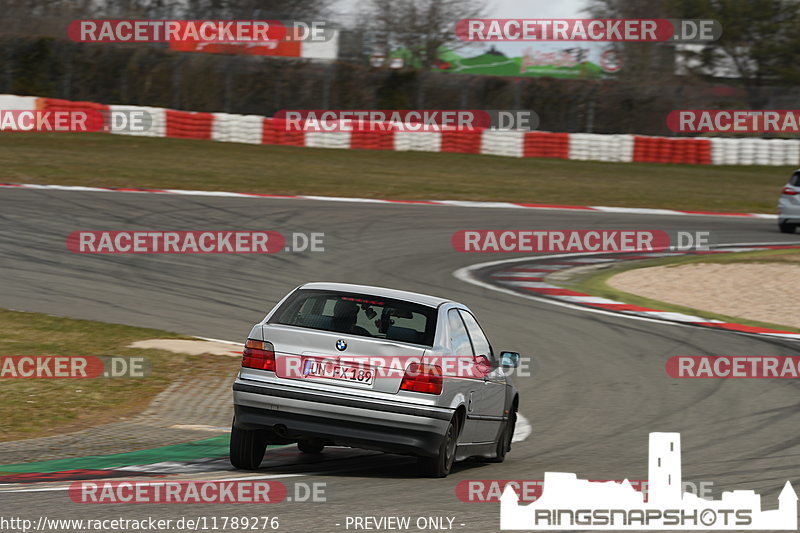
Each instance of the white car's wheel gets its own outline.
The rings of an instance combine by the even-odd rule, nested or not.
[[[298,441],[297,446],[300,451],[304,453],[311,454],[318,454],[322,452],[324,448],[324,442],[319,439],[310,439],[306,440],[302,440]]]
[[[238,469],[253,470],[257,469],[262,461],[266,450],[266,441],[258,430],[244,430],[236,427],[234,419],[231,432],[229,457],[231,465]]]
[[[445,477],[449,474],[455,459],[458,435],[458,419],[454,417],[451,421],[448,427],[438,451],[437,455],[433,457],[418,457],[418,465],[423,476],[440,478]]]
[[[499,463],[504,461],[507,453],[510,451],[516,422],[516,412],[512,411],[509,416],[508,420],[507,420],[503,430],[498,437],[496,445],[496,456],[489,461]]]

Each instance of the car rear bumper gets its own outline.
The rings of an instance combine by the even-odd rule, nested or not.
[[[245,429],[268,429],[268,434],[291,441],[306,438],[322,438],[339,445],[378,450],[393,453],[420,455],[433,455],[437,451],[454,411],[449,409],[405,404],[398,402],[382,402],[344,394],[316,394],[307,390],[287,385],[256,383],[237,379],[233,386],[236,426]]]
[[[778,217],[781,222],[800,223],[800,203],[792,197],[793,198],[783,197],[779,200],[778,209]]]

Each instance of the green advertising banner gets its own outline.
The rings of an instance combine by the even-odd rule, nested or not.
[[[444,73],[518,77],[593,78],[609,77],[622,68],[620,55],[614,50],[597,51],[586,48],[573,48],[551,51],[543,51],[526,48],[521,56],[509,57],[492,47],[489,51],[470,57],[465,57],[452,50],[444,48],[440,49],[438,61],[434,62],[433,71]],[[407,50],[400,49],[392,53],[387,63],[379,57],[373,57],[373,65],[397,68],[414,65]]]

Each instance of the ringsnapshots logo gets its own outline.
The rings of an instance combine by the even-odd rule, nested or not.
[[[653,433],[649,435],[648,487],[649,497],[646,503],[642,493],[636,490],[628,480],[621,482],[594,482],[578,479],[576,474],[545,472],[542,495],[532,503],[523,505],[512,487],[506,486],[501,497],[500,526],[502,530],[682,530],[797,530],[797,496],[790,482],[785,483],[779,496],[777,510],[762,510],[760,495],[750,490],[739,490],[722,493],[722,500],[707,500],[688,492],[683,492],[681,457],[681,441],[679,433]]]

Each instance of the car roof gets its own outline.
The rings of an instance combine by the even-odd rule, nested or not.
[[[444,303],[458,303],[450,300],[428,295],[413,292],[380,287],[343,283],[321,282],[312,282],[300,286],[301,289],[328,290],[334,291],[351,292],[380,297],[389,298],[417,303],[433,307],[437,307]]]

